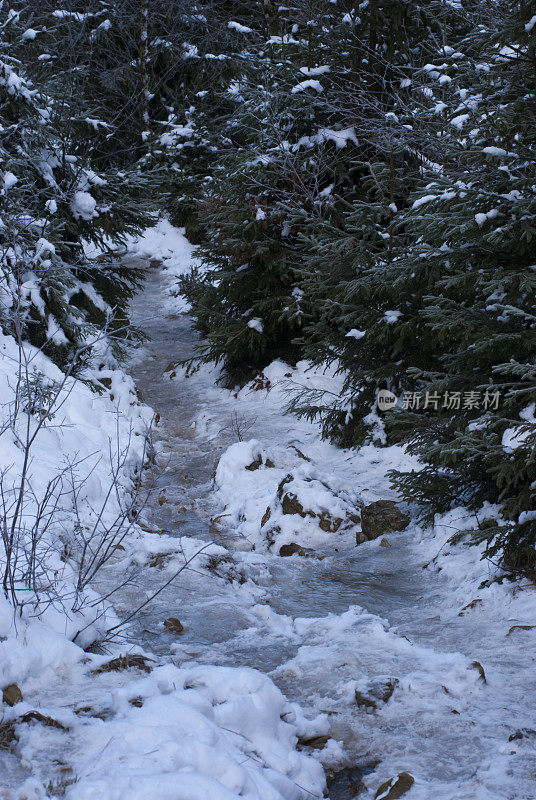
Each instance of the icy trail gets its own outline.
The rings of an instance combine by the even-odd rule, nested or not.
[[[488,572],[473,548],[458,547],[450,556],[444,553],[427,570],[422,567],[439,552],[454,528],[464,526],[464,511],[455,511],[428,532],[415,527],[389,537],[391,547],[379,547],[379,540],[355,548],[351,537],[325,534],[323,547],[313,541],[315,557],[282,558],[252,547],[251,540],[238,535],[230,486],[214,494],[214,472],[221,454],[240,437],[257,440],[284,460],[291,444],[326,473],[357,490],[366,502],[391,496],[384,473],[407,458],[397,448],[366,448],[359,454],[346,453],[320,441],[316,428],[282,414],[283,394],[276,390],[282,367],[275,365],[267,371],[273,385],[272,391],[243,391],[237,396],[214,387],[215,373],[206,369],[188,379],[171,364],[191,355],[196,337],[169,291],[170,274],[152,269],[144,292],[132,303],[133,322],[144,329],[149,339],[130,368],[144,400],[161,415],[157,435],[158,489],[146,512],[145,525],[167,533],[157,550],[166,554],[166,542],[179,537],[188,554],[190,538],[215,543],[210,571],[202,569],[186,574],[149,606],[130,633],[152,651],[182,661],[251,666],[266,671],[290,699],[298,701],[309,715],[326,712],[334,739],[317,755],[327,767],[378,763],[375,771],[365,776],[360,798],[373,798],[378,786],[404,769],[416,778],[407,800],[533,800],[536,796],[534,642],[534,586],[519,590],[507,583],[478,589]],[[356,706],[355,691],[365,692],[374,681],[397,683],[391,698],[374,710]],[[262,495],[263,470],[245,475],[253,501]],[[169,616],[179,617],[187,629],[179,638],[167,632],[161,622]],[[186,271],[190,257],[187,245],[171,265],[175,272]],[[332,800],[355,796],[336,782],[330,793]],[[147,592],[163,577],[156,568],[148,572]],[[136,595],[125,597],[118,612],[128,611]]]
[[[366,446],[358,452],[340,450],[321,440],[316,426],[283,414],[289,383],[338,390],[335,377],[276,362],[261,377],[235,394],[216,387],[217,371],[206,368],[188,378],[173,364],[191,355],[197,339],[184,312],[184,301],[174,293],[175,277],[192,264],[192,248],[180,233],[164,221],[133,245],[132,257],[147,274],[145,289],[132,303],[132,319],[149,337],[128,365],[143,399],[161,416],[155,431],[155,466],[143,472],[156,489],[139,518],[141,527],[99,577],[95,590],[105,597],[111,590],[115,610],[123,620],[169,581],[103,652],[87,652],[71,642],[74,621],[28,619],[14,632],[10,607],[0,605],[0,689],[15,681],[21,687],[25,702],[0,707],[0,799],[37,800],[61,796],[75,800],[320,800],[325,782],[320,764],[338,775],[329,785],[330,800],[373,799],[383,783],[406,771],[415,779],[404,798],[421,800],[536,800],[535,637],[534,582],[482,584],[497,568],[480,561],[477,548],[446,544],[452,533],[475,522],[464,508],[455,509],[424,531],[413,523],[406,531],[355,547],[355,524],[327,533],[316,517],[282,512],[276,490],[289,473],[309,510],[324,501],[336,515],[353,502],[392,498],[386,473],[395,466],[412,467],[412,460],[399,448]],[[82,385],[73,393],[70,423],[53,452],[82,446],[81,429],[92,448],[106,448],[111,396],[95,396]],[[144,652],[153,670],[99,671],[113,656]],[[304,555],[276,556],[281,545],[298,542]],[[135,579],[117,592],[135,563]],[[126,405],[134,414],[146,414],[146,407]],[[147,268],[152,258],[164,260],[161,268]],[[180,619],[184,632],[170,624],[170,618]],[[38,711],[42,720],[20,718]],[[119,370],[115,380],[130,382]],[[497,512],[487,507],[480,518]],[[61,725],[43,724],[42,716]],[[187,561],[189,568],[172,578]]]

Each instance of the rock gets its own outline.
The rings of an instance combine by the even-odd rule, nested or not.
[[[398,683],[397,678],[378,678],[371,681],[363,687],[355,689],[355,697],[357,705],[361,707],[376,709],[378,708],[378,703],[386,703],[391,697]]]
[[[15,684],[10,684],[3,690],[3,694],[2,698],[4,703],[9,706],[12,707],[18,703],[23,701],[23,696],[21,691],[19,687]]]
[[[282,498],[282,511],[284,515],[298,515],[305,518],[306,514],[296,495],[286,492]],[[312,512],[308,512],[309,515],[314,517],[316,515]]]
[[[305,555],[304,549],[297,544],[298,543],[294,543],[285,544],[280,547],[279,551],[279,555],[285,557],[295,555],[293,554]]]
[[[384,537],[380,542],[380,546],[385,548],[389,548],[392,546],[390,542]]]
[[[170,617],[164,621],[164,625],[167,630],[175,634],[180,634],[184,632],[184,626],[179,619],[174,617]]]
[[[320,516],[319,527],[325,532],[336,532],[340,527],[343,521],[342,518],[333,518],[327,511],[323,511]]]
[[[406,772],[401,772],[394,778],[387,781],[380,786],[376,792],[375,796],[375,800],[397,800],[405,794],[411,788],[414,783],[414,777],[410,774]]]
[[[262,518],[261,523],[261,527],[265,527],[264,526],[269,520],[271,516],[271,510],[268,506]]]
[[[410,517],[401,512],[395,502],[390,500],[380,500],[363,507],[361,514],[361,522],[362,532],[368,540],[373,540],[384,534],[391,533],[403,530],[410,524]]]
[[[300,750],[304,747],[309,747],[315,749],[323,749],[327,743],[330,738],[330,735],[320,735],[307,738],[298,738],[297,749]]]
[[[335,798],[356,798],[358,794],[366,789],[363,778],[375,771],[380,761],[374,760],[367,762],[363,762],[351,767],[347,767],[333,771],[326,771],[326,777],[329,796]]]
[[[268,458],[263,462],[262,454],[259,453],[256,459],[250,464],[244,468],[249,471],[254,471],[260,468],[263,464],[268,468],[274,468],[275,466],[274,462],[269,458]]]
[[[117,671],[121,671],[133,668],[139,669],[144,671],[150,673],[152,669],[147,662],[154,660],[140,654],[127,654],[113,659],[103,664],[99,667],[91,672],[96,675],[107,672]]]
[[[536,735],[536,730],[528,728],[523,728],[510,735],[508,739],[509,742],[522,739],[526,737],[531,737]]]

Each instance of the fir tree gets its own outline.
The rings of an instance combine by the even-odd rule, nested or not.
[[[492,11],[454,51],[445,51],[430,75],[443,90],[431,90],[432,112],[443,119],[439,136],[447,138],[450,151],[445,169],[415,198],[407,222],[415,242],[400,270],[401,295],[409,294],[415,270],[421,272],[421,285],[426,286],[416,317],[416,333],[424,359],[410,370],[406,388],[420,391],[425,398],[440,397],[439,407],[392,415],[394,433],[404,438],[427,466],[419,475],[399,475],[396,482],[407,496],[441,509],[462,502],[477,510],[483,502],[500,503],[505,524],[486,527],[478,535],[488,543],[486,554],[520,570],[536,567],[536,494],[534,391],[536,342],[534,306],[536,241],[535,120],[536,101],[534,31],[534,7],[528,2],[513,8],[507,3],[494,3]]]

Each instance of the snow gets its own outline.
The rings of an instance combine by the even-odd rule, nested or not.
[[[534,15],[529,21],[529,22],[525,24],[525,30],[527,33],[531,33],[533,29],[536,25],[536,15]]]
[[[188,460],[163,467],[166,481],[175,469],[181,488],[222,530],[206,536],[136,533],[112,571],[112,577],[134,562],[144,566],[144,580],[117,604],[127,610],[182,557],[189,558],[203,545],[207,554],[229,558],[244,576],[242,582],[216,577],[198,561],[186,587],[174,586],[171,597],[193,629],[190,638],[164,642],[149,674],[138,671],[92,673],[133,642],[122,638],[104,656],[84,651],[70,640],[80,622],[50,610],[39,619],[27,612],[15,627],[9,604],[0,598],[0,687],[16,681],[23,691],[24,703],[0,711],[7,722],[35,708],[61,722],[69,731],[18,723],[14,753],[0,752],[0,786],[10,800],[43,800],[51,776],[66,775],[66,800],[201,800],[303,800],[324,797],[325,784],[321,764],[334,768],[379,759],[377,769],[364,777],[363,800],[372,800],[381,784],[405,769],[416,778],[407,800],[506,800],[534,800],[534,756],[532,730],[534,611],[531,583],[486,582],[498,574],[495,565],[479,559],[482,547],[449,543],[453,533],[471,530],[486,520],[501,521],[498,507],[485,504],[477,515],[457,506],[425,528],[412,521],[407,530],[355,547],[361,503],[396,498],[387,478],[390,469],[420,469],[419,463],[399,446],[340,449],[322,439],[317,424],[283,414],[290,392],[305,388],[341,395],[343,377],[333,368],[319,371],[304,361],[292,366],[276,360],[252,383],[230,392],[214,385],[219,370],[205,366],[187,380],[181,370],[154,389],[167,417],[155,452],[170,459],[181,445]],[[58,425],[45,428],[32,468],[37,494],[63,456],[104,453],[121,406],[120,431],[140,430],[150,412],[134,398],[132,380],[111,363],[112,391],[97,396],[81,381],[71,381]],[[141,358],[140,371],[156,369],[186,334],[186,322],[169,320],[184,306],[171,285],[194,264],[192,248],[181,231],[162,220],[128,245],[127,258],[163,260],[161,273],[148,272],[148,280],[161,280],[167,294],[150,305],[151,331],[163,336]],[[12,338],[1,337],[0,390],[3,403],[10,403],[18,353]],[[356,705],[356,697],[391,681],[393,696],[374,709]],[[109,466],[103,457],[94,468],[86,497],[95,503],[106,483]],[[21,454],[11,439],[3,437],[0,464],[20,469]],[[332,735],[325,748],[315,752],[295,749],[298,736]],[[140,635],[171,609],[164,602],[126,633]],[[31,350],[33,362],[50,379],[59,374],[42,353]],[[147,566],[147,557],[156,553],[172,557],[163,573]],[[283,513],[284,492],[296,498],[305,513]],[[194,470],[197,452],[202,468],[191,489],[181,487],[187,471]],[[248,433],[241,442],[229,431],[229,421],[239,417]],[[297,543],[303,551],[285,559],[276,554],[283,544]],[[534,403],[520,414],[520,428],[534,425]],[[216,614],[217,639],[207,637],[209,615]],[[341,519],[337,530],[324,530],[320,519]],[[142,317],[153,292],[136,300]],[[184,411],[190,403],[194,426]],[[67,565],[57,559],[69,581]],[[515,443],[517,425],[507,442]]]
[[[357,340],[361,339],[362,338],[366,335],[366,331],[361,331],[357,329],[351,329],[346,335],[347,338],[353,338]]]
[[[330,72],[330,65],[325,66],[309,67],[301,67],[300,72],[305,75],[311,77],[326,74]]]
[[[3,179],[4,187],[6,191],[13,187],[18,181],[18,179],[13,173],[8,171],[8,172],[4,173]]]
[[[357,145],[357,139],[354,127],[349,128],[340,130],[334,130],[326,128],[322,128],[318,130],[317,139],[320,141],[332,141],[338,149],[344,148],[347,144],[350,141]]]
[[[18,619],[6,599],[0,597],[0,688],[16,682],[25,700],[12,708],[0,702],[2,722],[15,721],[18,740],[11,753],[0,750],[0,795],[11,800],[44,800],[46,788],[67,773],[64,796],[70,800],[145,800],[156,792],[159,798],[194,800],[208,796],[218,800],[303,800],[323,796],[325,777],[320,762],[295,748],[298,737],[325,731],[325,716],[306,720],[297,704],[288,702],[269,677],[253,669],[193,664],[155,664],[150,676],[134,671],[94,675],[93,671],[121,651],[121,644],[110,644],[111,655],[94,655],[83,650],[117,620],[113,609],[92,589],[87,589],[88,606],[68,613],[57,600],[40,609],[28,604]],[[108,521],[117,515],[122,491],[128,491],[135,464],[142,454],[144,432],[152,412],[137,400],[132,380],[111,362],[96,375],[110,379],[110,390],[98,395],[80,380],[68,379],[52,424],[44,426],[35,443],[29,478],[33,493],[25,512],[30,515],[54,473],[72,462],[81,488],[77,502],[80,525],[88,525],[99,510],[109,483],[114,451],[131,447],[116,494],[102,513]],[[122,578],[129,562],[147,567],[142,554],[166,552],[174,546],[178,555],[189,560],[202,544],[208,556],[228,552],[191,538],[183,543],[171,536],[147,534],[137,528],[124,542],[126,552],[115,569]],[[78,523],[68,494],[61,500],[59,523],[51,526],[42,545],[56,571],[57,591],[72,592],[76,575],[69,558],[59,559],[68,537]],[[191,265],[191,250],[181,233],[162,221],[130,245],[131,253],[166,256],[177,273],[180,253],[184,268]],[[25,431],[23,418],[17,426],[3,429],[0,468],[8,496],[20,479],[24,453],[16,444]],[[19,361],[18,347],[11,337],[0,335],[0,404],[4,419],[12,406]],[[28,345],[26,355],[31,369],[52,381],[61,381],[61,373],[42,353]],[[60,722],[65,731],[20,721],[21,716],[35,710]],[[52,249],[43,239],[42,252]]]
[[[320,764],[294,750],[298,725],[283,721],[286,715],[295,711],[268,677],[254,670],[207,666],[179,668],[167,665],[155,669],[150,677],[139,679],[114,690],[112,696],[113,719],[103,723],[99,720],[87,724],[80,740],[80,764],[78,781],[69,791],[69,800],[142,800],[152,796],[172,800],[196,800],[209,796],[215,800],[237,800],[240,796],[258,800],[298,800],[307,796],[321,798],[325,779]],[[143,705],[138,709],[129,702],[133,698],[141,698]]]
[[[412,205],[412,209],[416,209],[428,203],[437,199],[437,195],[431,194],[423,196],[414,201]]]
[[[458,115],[451,120],[451,125],[452,125],[460,130],[467,121],[469,120],[470,116],[469,114],[462,114]]]
[[[185,237],[183,229],[177,229],[165,218],[161,218],[156,222],[155,226],[146,230],[141,236],[128,238],[127,248],[130,255],[145,261],[154,259],[163,261],[162,267],[170,279],[170,285],[168,289],[169,303],[169,310],[184,312],[188,310],[188,303],[182,298],[178,297],[172,285],[174,279],[188,272],[196,262],[193,254],[194,248]]]
[[[247,325],[249,328],[254,330],[261,334],[263,333],[263,323],[261,319],[259,318],[253,318],[248,321]]]
[[[493,146],[488,146],[483,148],[483,152],[487,154],[499,157],[507,156],[507,151],[502,148],[500,148]]]
[[[475,220],[480,228],[484,224],[489,220],[496,218],[499,214],[498,210],[494,209],[489,210],[491,211],[485,212],[480,212],[475,215]]]
[[[239,23],[235,21],[228,21],[228,28],[244,34],[253,33],[252,29]]]
[[[312,89],[319,93],[323,92],[323,88],[321,84],[318,80],[309,79],[299,83],[291,89],[291,93],[294,94],[304,91],[308,89]]]
[[[453,509],[425,529],[413,523],[405,533],[387,535],[385,549],[378,540],[355,547],[356,521],[329,533],[318,527],[319,514],[326,510],[345,519],[348,507],[394,496],[386,475],[389,469],[419,469],[419,465],[398,447],[378,448],[370,444],[357,451],[340,450],[321,440],[317,426],[282,414],[291,390],[307,387],[339,393],[342,379],[332,371],[315,371],[305,361],[293,366],[276,361],[264,370],[261,390],[253,383],[233,392],[213,387],[219,371],[204,366],[188,385],[201,404],[195,418],[196,439],[219,444],[227,420],[237,415],[248,425],[249,436],[224,448],[217,467],[210,510],[235,537],[246,576],[266,565],[271,575],[260,583],[269,596],[249,610],[250,627],[215,650],[231,662],[241,653],[279,653],[279,663],[270,675],[308,707],[308,713],[328,711],[332,737],[345,740],[344,752],[335,740],[318,755],[324,764],[335,765],[378,756],[382,763],[365,781],[364,798],[373,798],[379,785],[405,769],[416,777],[410,796],[417,800],[470,798],[533,800],[531,738],[508,740],[518,729],[531,727],[531,712],[526,702],[527,688],[533,685],[531,650],[523,651],[535,634],[522,628],[536,623],[531,592],[508,582],[481,584],[498,573],[495,566],[479,559],[481,548],[448,543],[453,533],[477,527],[484,519],[499,519],[498,508],[486,505],[476,515],[463,508]],[[376,710],[356,709],[354,694],[379,681],[397,679],[393,697]],[[306,515],[282,513],[280,492],[281,482],[301,503]],[[281,545],[293,542],[303,549],[288,559],[276,555]],[[179,392],[184,380],[180,372],[175,379]],[[525,423],[533,420],[527,407]],[[486,673],[483,682],[477,661]],[[177,655],[187,650],[177,644]]]
[[[388,324],[393,324],[397,322],[402,315],[402,312],[398,310],[387,310],[384,314],[383,320]]]
[[[70,205],[71,210],[75,219],[82,219],[88,221],[99,215],[96,209],[97,205],[95,198],[88,192],[84,191],[76,191]]]

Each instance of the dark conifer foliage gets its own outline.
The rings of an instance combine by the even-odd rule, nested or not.
[[[304,356],[317,365],[333,363],[345,378],[342,396],[308,393],[295,396],[292,407],[299,413],[322,418],[325,434],[345,446],[357,446],[371,438],[379,443],[404,442],[422,459],[425,468],[417,474],[394,476],[403,494],[434,512],[462,502],[476,509],[486,502],[501,504],[506,525],[483,531],[492,557],[501,552],[512,567],[534,566],[534,352],[534,90],[534,8],[532,3],[317,3],[286,11],[267,4],[269,22],[249,39],[248,58],[254,66],[253,79],[245,73],[239,90],[244,103],[235,123],[241,138],[231,138],[220,180],[217,172],[201,207],[208,236],[202,250],[205,267],[183,283],[198,327],[207,338],[201,357],[223,362],[227,383],[242,382],[276,356],[292,361]],[[379,417],[374,399],[382,387],[400,397],[398,409]],[[300,72],[309,83],[303,92],[297,89]],[[342,148],[331,133],[347,137]]]
[[[195,362],[219,362],[226,386],[246,383],[274,359],[334,367],[343,378],[342,394],[302,393],[292,399],[293,411],[321,421],[325,435],[344,447],[402,442],[422,460],[421,472],[392,476],[402,495],[432,513],[461,503],[476,509],[489,502],[501,510],[503,522],[475,534],[488,542],[488,554],[519,570],[536,568],[535,425],[535,207],[536,8],[533,1],[479,0],[295,0],[291,3],[227,0],[64,0],[2,5],[0,55],[2,326],[6,331],[22,324],[22,334],[63,364],[82,342],[103,327],[127,328],[126,306],[142,277],[116,255],[121,242],[165,212],[199,246],[200,266],[180,283],[202,342]],[[389,413],[378,413],[377,394],[382,389],[395,393],[399,403]],[[109,260],[87,257],[93,245],[109,250]]]

